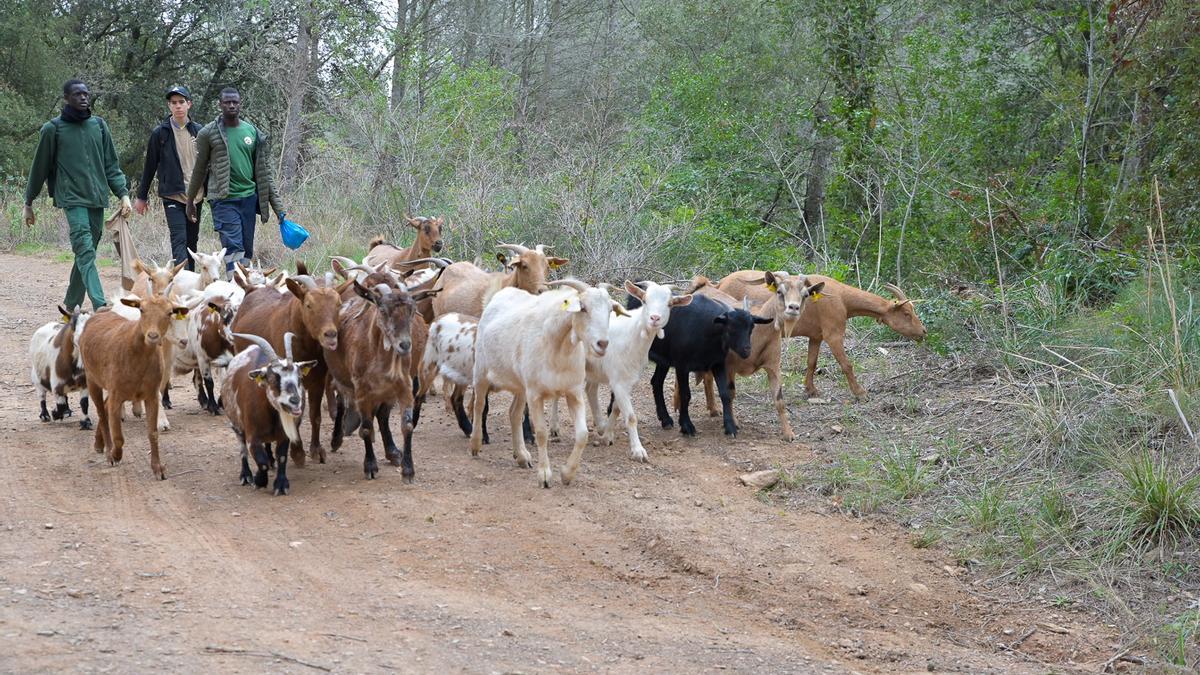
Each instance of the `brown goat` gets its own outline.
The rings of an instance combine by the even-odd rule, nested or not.
[[[730,398],[736,397],[735,376],[750,376],[761,369],[766,371],[769,389],[779,418],[783,440],[791,441],[796,438],[787,413],[781,377],[782,334],[794,326],[802,314],[804,306],[814,297],[819,297],[823,289],[823,281],[810,285],[804,276],[767,272],[754,279],[745,280],[747,285],[764,286],[770,296],[753,307],[743,307],[755,315],[773,319],[771,323],[755,325],[751,337],[751,353],[746,359],[731,350],[726,357],[726,369]],[[701,294],[735,307],[739,304],[739,300],[714,287],[707,278],[699,276],[693,282],[692,292]],[[703,374],[708,411],[713,417],[722,413],[714,398],[712,373]]]
[[[472,316],[481,316],[486,301],[501,288],[514,287],[536,294],[545,289],[550,270],[566,265],[570,260],[545,255],[545,245],[539,245],[532,249],[521,245],[499,244],[498,248],[510,250],[515,256],[507,261],[512,271],[488,273],[470,262],[457,262],[446,268],[441,278],[443,292],[434,298],[433,311],[435,317],[450,312],[455,312]]]
[[[148,297],[153,294],[163,294],[166,289],[179,271],[186,265],[186,260],[173,267],[162,267],[155,263],[153,269],[145,265],[141,259],[135,259],[132,264],[133,270],[138,273],[130,294],[143,298]]]
[[[311,428],[310,455],[322,464],[326,461],[326,453],[320,442],[321,398],[326,390],[327,369],[323,357],[323,350],[336,350],[339,344],[338,321],[341,288],[321,288],[309,275],[301,274],[287,279],[288,294],[262,290],[246,294],[231,327],[232,332],[257,335],[266,339],[278,353],[285,351],[284,336],[288,331],[295,334],[293,347],[295,360],[317,360],[304,378],[303,383],[308,396],[308,411]],[[304,463],[303,444],[297,443],[291,446],[291,458],[301,467]],[[341,432],[335,425],[331,448],[335,450],[341,445]],[[236,337],[235,346],[239,352],[251,343]]]
[[[374,266],[385,262],[392,266],[399,262],[430,257],[433,253],[440,252],[443,248],[443,225],[445,220],[441,217],[433,218],[420,216],[415,218],[405,215],[404,217],[408,225],[416,230],[416,239],[408,248],[400,248],[384,241],[383,235],[377,236],[369,242],[369,251],[363,262],[368,265]]]
[[[416,313],[416,302],[434,290],[411,295],[391,279],[382,279],[371,275],[365,281],[365,285],[353,281],[355,297],[345,300],[339,317],[340,349],[324,351],[330,374],[345,402],[352,407],[361,421],[359,433],[365,444],[364,473],[369,478],[375,478],[379,469],[374,450],[374,421],[378,420],[385,447],[385,456],[394,466],[401,466],[404,480],[410,482],[415,474],[412,459],[412,432],[419,418],[420,402],[415,396],[417,370],[427,336],[427,329],[421,316]],[[403,454],[395,445],[388,422],[390,411],[397,404],[403,412],[402,432],[404,439]]]
[[[104,452],[110,463],[115,464],[122,460],[124,440],[121,424],[121,409],[125,401],[141,400],[147,409],[146,425],[150,451],[152,472],[161,479],[165,479],[165,466],[161,463],[159,453],[157,419],[161,383],[169,364],[163,362],[159,344],[168,338],[168,331],[173,318],[183,319],[189,309],[175,305],[164,296],[153,295],[143,300],[135,297],[121,298],[120,303],[139,310],[140,315],[136,323],[110,311],[97,313],[87,323],[79,341],[90,398],[95,402],[98,418],[94,446],[96,452]]]
[[[276,443],[275,463],[277,470],[274,491],[275,495],[286,495],[291,486],[285,474],[290,444],[301,444],[299,428],[304,410],[303,378],[317,362],[313,361],[295,362],[291,348],[295,336],[289,332],[284,335],[287,359],[280,359],[266,340],[256,335],[240,334],[236,336],[252,344],[232,359],[222,388],[221,399],[232,428],[241,445],[241,483],[248,486],[252,479],[257,488],[265,487],[269,478],[268,469],[272,463],[270,443]],[[255,475],[251,475],[248,460],[252,454],[259,469]]]
[[[893,301],[822,275],[806,275],[811,283],[825,282],[824,290],[819,300],[813,300],[803,311],[799,320],[784,334],[789,337],[809,337],[809,346],[805,379],[806,394],[811,398],[818,395],[814,380],[821,342],[826,342],[846,377],[851,392],[858,398],[866,398],[866,390],[858,383],[851,363],[844,350],[844,340],[847,318],[869,316],[905,336],[918,341],[926,337],[927,331],[915,312],[912,303],[901,289],[891,284],[884,285],[897,299]],[[770,292],[748,282],[764,275],[763,271],[743,270],[732,273],[718,282],[719,289],[736,298],[749,298],[753,301],[763,301]]]

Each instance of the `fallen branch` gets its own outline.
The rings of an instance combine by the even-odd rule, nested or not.
[[[205,646],[205,651],[211,653],[250,656],[264,658],[273,658],[283,660],[326,672],[332,672],[331,668],[318,664],[310,663],[294,657],[289,656],[276,652],[249,650],[211,645]]]

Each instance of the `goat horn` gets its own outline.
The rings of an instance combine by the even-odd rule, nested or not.
[[[432,257],[428,258],[422,258],[406,261],[399,261],[394,264],[394,266],[414,266],[420,264],[431,264],[439,268],[443,269],[454,263],[450,259],[437,257]]]
[[[907,296],[900,288],[893,284],[885,282],[884,287],[896,297],[898,301],[903,302],[908,300]]]
[[[389,286],[383,283],[372,286],[373,290],[384,296],[390,295],[392,292],[392,288]]]
[[[509,244],[501,243],[496,245],[496,248],[505,249],[512,251],[518,255],[528,252],[531,250],[522,245],[516,244]]]
[[[270,343],[265,339],[258,335],[239,333],[232,334],[249,342],[258,347],[266,353],[271,361],[278,360],[278,357]],[[287,335],[292,335],[289,333],[285,335],[285,344]]]
[[[546,251],[554,248],[550,245],[538,244],[535,249],[538,253],[545,254]]]
[[[295,335],[290,331],[285,333],[284,337],[285,349],[287,360],[290,363],[294,362],[293,351],[293,342]]]
[[[311,290],[316,290],[318,287],[314,279],[309,275],[296,275],[291,277],[304,285]]]
[[[552,286],[566,286],[574,289],[580,292],[585,292],[591,288],[585,283],[577,279],[571,278],[559,280],[549,282],[547,285]]]
[[[743,298],[742,309],[747,312],[751,312],[751,308],[749,296]]]

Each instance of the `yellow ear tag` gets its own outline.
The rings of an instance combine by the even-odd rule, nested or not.
[[[813,293],[810,295],[810,299],[813,303],[814,302],[818,301],[823,295],[822,293],[818,292],[817,293]]]
[[[774,284],[769,284],[768,286],[767,284],[767,289],[772,292],[777,292],[777,286]]]
[[[66,316],[62,316],[60,320],[63,324],[69,323],[70,319],[70,317]]]
[[[564,300],[561,307],[562,311],[567,311],[569,308],[569,299],[565,300]]]
[[[217,308],[210,306],[208,309],[210,313],[217,314],[218,312]]]

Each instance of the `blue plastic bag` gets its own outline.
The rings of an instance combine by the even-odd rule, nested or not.
[[[293,250],[299,249],[309,237],[310,233],[300,225],[287,219],[280,221],[280,234],[284,245]]]

